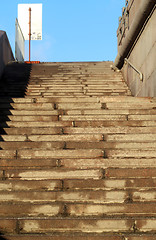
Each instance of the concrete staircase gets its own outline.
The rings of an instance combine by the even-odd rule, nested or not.
[[[122,78],[121,73],[113,72],[110,68],[111,62],[85,63],[42,63],[38,65],[19,64],[15,63],[6,67],[0,86],[0,109],[1,113],[0,120],[1,125],[0,154],[0,225],[1,239],[12,240],[150,240],[156,240],[156,98],[138,98],[132,97],[128,88]]]

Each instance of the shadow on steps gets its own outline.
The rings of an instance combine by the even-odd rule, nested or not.
[[[13,98],[24,98],[25,95],[27,90],[27,85],[28,87],[31,72],[32,68],[32,64],[18,63],[11,63],[6,66],[4,70],[3,74],[0,80],[0,134],[5,135],[6,133],[4,129],[9,127],[7,123],[11,119],[8,117],[12,115],[11,110],[14,110],[13,104],[14,102]],[[0,141],[4,141],[1,135],[0,137]]]
[[[0,233],[0,240],[8,240],[2,235],[4,234]]]

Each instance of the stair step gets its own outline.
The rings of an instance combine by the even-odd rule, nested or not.
[[[128,102],[130,103],[123,103],[125,102],[119,103],[121,102],[116,103],[112,102],[112,103],[110,102],[105,104],[105,108],[110,109],[125,109],[123,108],[128,109],[155,109],[156,107],[156,103],[146,103],[142,104],[138,102],[139,103]]]
[[[70,115],[59,115],[59,120],[62,121],[90,121],[98,120],[113,121],[126,121],[127,119],[128,118],[124,115],[115,114],[110,115],[106,115],[102,114],[104,115],[72,115],[74,116]],[[148,120],[155,120],[151,118],[151,119]],[[147,118],[144,119],[146,120],[149,118],[145,119]]]
[[[156,141],[156,134],[125,134],[127,135],[123,134],[116,134],[112,135],[107,135],[105,138],[106,141],[113,141],[117,142],[115,141],[126,142],[134,142],[135,140],[135,144],[137,142],[149,142],[153,143],[151,142]]]
[[[85,239],[94,240],[103,240],[104,237],[105,239],[106,240],[122,240],[122,237],[119,236],[115,234],[112,234],[108,236],[107,235],[105,236],[100,234],[92,233],[92,235],[90,234],[85,234],[84,232],[82,236],[82,233],[78,234],[77,232],[73,232],[74,233],[63,233],[57,234],[59,233],[51,234],[46,234],[46,236],[43,232],[43,234],[29,234],[29,239],[32,240],[39,240],[37,239],[44,240],[76,240],[87,240]],[[3,237],[9,240],[27,240],[28,238],[27,234],[17,235],[6,235],[6,233]],[[155,240],[153,239],[155,238],[151,239],[151,235],[150,234],[148,239],[143,237],[141,238],[144,240]]]
[[[156,114],[153,114],[149,115],[138,115],[140,116],[136,115],[129,115],[128,118],[130,120],[139,120],[137,119],[142,120],[147,120],[145,121],[149,120],[153,120],[156,121]]]
[[[82,191],[77,191],[79,190],[75,191],[70,191],[62,192],[56,191],[58,192],[52,191],[43,191],[18,191],[12,192],[10,195],[9,191],[5,191],[1,192],[2,194],[0,198],[0,203],[6,204],[7,203],[14,202],[14,204],[18,204],[20,205],[22,201],[23,203],[24,204],[29,203],[33,204],[40,203],[46,203],[53,204],[58,202],[64,204],[66,203],[68,209],[68,204],[74,203],[76,204],[74,205],[83,203],[92,204],[111,204],[113,205],[119,203],[124,204],[124,203],[129,196],[127,192],[123,190],[113,191],[100,190],[92,191],[88,190]],[[133,192],[132,195],[134,202],[137,201],[137,197],[141,198],[143,202],[145,199],[145,197],[149,199],[149,201],[153,200],[154,196],[154,191],[150,191],[150,197],[146,195],[148,191],[144,191],[142,192]],[[56,215],[60,214],[58,213],[58,211]],[[67,213],[67,215],[71,215],[69,214]]]
[[[156,158],[148,158],[148,162],[146,158],[97,158],[95,159],[91,158],[86,158],[85,161],[83,157],[78,159],[74,158],[68,159],[70,158],[63,158],[58,160],[56,159],[51,159],[50,157],[47,159],[37,159],[39,158],[33,159],[21,159],[17,157],[16,160],[12,159],[1,159],[0,166],[3,170],[10,169],[18,169],[16,168],[23,169],[51,169],[55,167],[63,167],[67,169],[90,169],[111,168],[115,167],[118,168],[122,165],[123,168],[146,168],[152,167],[154,168],[156,164]],[[4,177],[2,171],[2,178]]]
[[[49,128],[49,127],[53,128],[54,127],[67,127],[67,126],[71,127],[72,125],[72,121],[55,121],[49,122],[51,121],[47,122],[42,122],[36,121],[38,122],[32,121],[33,122],[28,121],[24,121],[20,122],[16,121],[15,122],[11,121],[9,123],[9,121],[7,122],[2,122],[1,124],[2,128],[3,126],[6,127],[41,127],[39,128],[44,127]]]
[[[44,111],[36,110],[1,110],[1,114],[2,116],[5,115],[24,116],[22,115],[27,116],[34,116],[39,115],[44,116],[42,115],[47,116],[58,116],[56,115],[61,114],[61,110],[60,112],[57,110],[47,110],[49,111],[43,110]]]
[[[38,135],[47,134],[52,135],[59,134],[63,134],[62,129],[61,127],[63,126],[62,124],[62,126],[58,127],[57,126],[51,127],[21,127],[5,128],[1,130],[0,130],[2,134],[15,135],[31,135],[35,134]],[[68,127],[71,124],[67,124]],[[65,124],[63,125],[65,126]]]
[[[49,141],[40,142],[42,141],[34,142],[27,142],[27,140],[24,140],[24,136],[23,138],[18,136],[16,138],[15,135],[12,139],[9,135],[8,137],[2,137],[3,141],[6,141],[4,142],[0,142],[0,149],[19,149],[50,149],[48,150],[57,149],[64,149],[66,145],[65,146],[65,142],[57,141]]]
[[[19,171],[18,169],[12,170],[6,170],[5,175],[6,179],[21,179],[22,181],[25,180],[48,180],[71,179],[98,179],[102,178],[103,173],[102,172],[100,169],[85,169],[81,170],[81,169],[76,170],[72,169],[61,169],[55,168],[51,169],[47,168],[49,169],[39,170],[41,169],[36,170],[32,169],[24,170],[20,169]],[[0,199],[4,198],[5,200],[5,196],[1,196],[3,197]],[[50,198],[50,193],[49,196]]]
[[[28,180],[21,180],[23,181],[16,179],[18,180],[7,180],[9,179],[1,181],[0,182],[0,191],[19,191],[42,191],[44,192],[45,190],[50,191],[61,191],[62,189],[62,181],[60,180],[51,180],[53,179],[47,180],[32,180],[26,181]]]
[[[3,141],[6,141],[4,142],[0,142],[0,148],[4,150],[5,149],[45,149],[49,150],[56,149],[85,149],[122,149],[120,150],[125,149],[125,150],[132,149],[138,150],[142,149],[147,150],[152,150],[156,149],[156,141],[154,142],[150,142],[132,143],[124,142],[126,143],[106,142],[98,142],[91,140],[86,139],[82,140],[75,140],[67,139],[63,140],[59,139],[60,140],[51,139],[51,136],[47,135],[49,136],[38,136],[28,137],[28,141],[25,136],[26,141],[25,139],[20,136],[8,137],[2,137]]]
[[[67,204],[67,210],[66,214],[68,214],[72,217],[87,217],[92,216],[97,217],[101,217],[104,215],[108,217],[112,215],[117,216],[130,216],[134,215],[136,217],[140,215],[148,217],[156,215],[156,203],[145,204],[135,203],[133,205],[129,203],[123,204],[124,203],[120,204],[115,204],[111,205],[103,204]],[[14,205],[6,204],[0,205],[0,216],[3,217],[28,217],[33,217],[37,218],[41,216],[41,215],[47,217],[52,217],[65,214],[64,213],[64,205],[60,203],[55,203],[51,204],[45,203],[31,204],[27,203],[23,204],[19,203]]]
[[[125,157],[132,158],[130,157],[139,158],[155,158],[156,154],[156,152],[153,150],[139,150],[141,149],[135,150],[135,149],[133,150],[106,150],[106,152],[105,153],[108,158],[127,158]]]
[[[6,158],[13,159],[17,157],[17,156],[23,159],[38,159],[57,158],[62,158],[66,157],[71,158],[81,158],[96,157],[94,158],[103,157],[104,155],[104,151],[99,149],[79,149],[77,150],[37,150],[18,150],[20,151],[14,150],[10,150],[4,151],[6,150],[0,150],[0,158]]]
[[[110,110],[105,109],[102,109],[98,110],[68,110],[64,111],[64,115],[107,115],[105,114],[110,115],[116,114],[119,115],[117,114],[128,115],[150,115],[155,114],[155,110],[153,109],[148,110],[134,109],[110,109]]]
[[[120,115],[130,115],[128,116],[130,120],[139,120],[137,119],[131,119],[135,116],[132,115],[145,115],[140,117],[143,118],[141,117],[145,118],[148,117],[147,115],[155,116],[155,110],[153,109],[148,110],[132,109],[109,109],[111,110],[103,109],[89,109],[85,110],[81,109],[82,110],[77,109],[73,110],[62,110],[62,112],[60,108],[60,110],[36,110],[38,109],[30,110],[11,110],[13,109],[7,110],[3,110],[2,108],[1,112],[1,116],[2,118],[4,114],[5,115],[24,116],[43,115],[47,116],[54,115],[52,116],[63,115],[107,115],[115,115],[113,114]],[[150,117],[153,118],[155,117]],[[56,106],[57,108],[57,105]]]
[[[26,110],[24,109],[31,110],[46,110],[44,109],[49,110],[54,110],[54,104],[52,103],[12,103],[4,104],[2,103],[0,107],[0,109],[13,109]]]
[[[138,143],[127,143],[129,142],[122,143],[110,142],[112,143],[102,142],[85,142],[87,141],[81,142],[73,141],[68,142],[67,140],[65,147],[66,146],[67,149],[101,149],[122,149],[120,150],[124,149],[126,150],[130,149],[134,149],[138,150],[142,149],[147,150],[152,150],[156,149],[156,142],[152,142],[148,143],[149,142],[142,143],[144,142]]]
[[[15,180],[11,179],[11,180],[6,179],[5,181],[0,181],[0,191],[20,191],[18,190],[25,191],[45,191],[45,188],[47,191],[51,191],[74,190],[72,191],[79,190],[101,190],[125,190],[143,191],[147,190],[154,189],[156,188],[156,179],[154,178],[153,177],[152,182],[150,178],[133,178],[130,180],[126,178],[124,179],[125,178],[121,179],[89,179],[66,179],[62,181],[61,179],[59,180],[32,180],[26,181],[28,180],[22,180],[22,181],[17,179]]]
[[[153,127],[151,126],[155,127],[156,125],[156,121],[150,121],[136,120],[116,121],[110,121],[98,120],[90,121],[86,121],[82,120],[84,121],[73,121],[73,126],[74,126],[78,128],[82,128],[95,127],[93,128],[102,127],[116,127],[114,126],[120,127]],[[136,129],[138,128],[134,128]],[[142,129],[143,131],[143,128]],[[102,131],[103,133],[103,130]]]
[[[38,159],[55,158],[62,158],[66,157],[71,158],[84,158],[94,157],[96,158],[104,156],[104,151],[100,149],[80,149],[76,150],[40,150],[19,150],[17,154],[18,156],[18,157],[26,159],[33,159],[40,158]],[[0,153],[0,158],[1,156],[1,151]],[[2,156],[3,158],[3,154],[2,152]]]
[[[22,116],[16,115],[15,116],[9,115],[7,116],[2,116],[0,117],[0,121],[9,120],[13,122],[28,121],[32,122],[33,121],[40,121],[40,122],[44,121],[48,122],[49,120],[49,122],[53,121],[57,121],[58,120],[58,116],[57,115],[45,116],[41,115],[35,116],[27,116],[29,115],[25,116],[26,115]]]
[[[135,127],[127,126],[119,127],[111,126],[109,127],[75,127],[71,128],[68,127],[64,128],[64,134],[82,134],[80,133],[93,134],[99,133],[106,134],[125,134],[123,133],[130,134],[144,134],[146,133],[151,134],[155,134],[156,132],[156,128],[155,126],[151,127],[150,126],[144,127]],[[77,122],[76,123],[77,125]]]
[[[84,169],[101,168],[105,169],[106,168],[114,167],[118,168],[122,166],[124,168],[143,168],[148,167],[146,168],[153,167],[154,169],[156,162],[156,158],[148,158],[148,161],[147,158],[126,158],[120,157],[122,158],[109,158],[85,159],[85,162],[84,159],[61,159],[60,161],[60,165],[65,168],[72,169]]]
[[[107,233],[112,232],[116,233],[121,232],[128,233],[132,227],[134,223],[134,221],[130,219],[98,219],[76,219],[72,218],[64,219],[60,218],[56,219],[57,218],[53,219],[21,219],[19,222],[19,226],[22,234],[25,233],[38,233],[38,232],[42,233],[46,232],[50,233],[55,232],[55,233],[59,232],[63,232],[65,231],[69,232],[90,233],[101,233],[105,232]],[[142,222],[145,224],[141,226],[140,232],[145,231],[151,231],[152,227],[150,227],[152,223],[153,227],[156,221],[154,220],[156,219],[146,220],[147,223],[141,219],[136,221],[136,222],[139,227]],[[16,220],[7,220],[13,222]],[[4,225],[3,223],[2,228],[2,230]]]
[[[15,158],[17,159],[13,158],[12,159],[6,158],[1,158],[0,165],[1,168],[3,168],[3,171],[1,176],[4,180],[4,171],[7,169],[48,169],[48,168],[50,169],[58,167],[60,162],[56,159],[46,159],[44,162],[43,159],[21,159],[17,157]],[[16,148],[16,143],[15,146]]]
[[[112,179],[116,178],[121,179],[131,179],[138,178],[136,179],[142,178],[140,179],[144,178],[151,179],[155,178],[156,170],[156,168],[141,168],[137,167],[139,168],[115,168],[110,168],[106,169],[105,174],[105,176],[111,179],[112,177]],[[150,200],[155,201],[155,197],[154,194],[143,194],[145,193],[141,192],[139,193],[135,193],[136,201],[152,201]],[[150,189],[149,193],[153,190],[151,189]],[[148,161],[148,157],[146,160]],[[142,197],[142,200],[141,199]]]

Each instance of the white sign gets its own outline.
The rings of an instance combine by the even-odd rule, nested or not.
[[[42,4],[18,4],[18,21],[23,33],[25,40],[29,40],[29,8],[31,8],[31,40],[42,40]]]

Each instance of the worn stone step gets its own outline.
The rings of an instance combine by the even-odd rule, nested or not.
[[[50,97],[46,98],[38,97],[35,99],[37,103],[48,102],[69,102],[94,102],[109,103],[113,102],[118,103],[116,102],[131,103],[135,104],[133,103],[141,104],[143,105],[148,103],[148,104],[156,102],[156,99],[154,98],[141,98],[137,97],[137,98],[130,96],[117,96],[113,97],[109,96],[99,97],[95,97],[89,98],[84,96],[80,98],[67,97],[67,96],[65,97]],[[34,101],[34,99],[30,98],[26,97],[28,98],[12,98],[14,99],[8,98],[4,98],[0,99],[0,102],[3,103],[9,102],[20,103],[30,103]]]
[[[156,203],[127,203],[123,204],[124,203],[120,204],[70,204],[68,205],[67,203],[67,213],[71,216],[75,216],[80,217],[85,216],[83,217],[89,216],[93,217],[94,216],[103,217],[103,215],[106,216],[124,216],[131,216],[136,217],[141,215],[142,216],[155,217],[156,213]]]
[[[146,97],[139,97],[127,96],[113,97],[107,96],[103,96],[105,97],[98,97],[99,102],[104,103],[113,103],[111,102],[118,103],[123,102],[124,104],[131,103],[136,104],[134,103],[145,105],[143,104],[152,103],[156,101],[156,98]]]
[[[11,158],[13,159],[6,158],[2,158],[0,163],[0,167],[4,169],[2,170],[5,171],[7,169],[40,169],[52,169],[58,167],[60,167],[60,161],[56,159],[45,159],[45,161],[44,161],[40,159],[29,159]],[[2,178],[4,177],[3,175]],[[50,149],[52,149],[51,147]],[[57,149],[56,147],[55,149]],[[24,150],[24,147],[23,148]],[[4,172],[3,173],[4,175]]]
[[[101,104],[99,103],[93,103],[95,104],[89,103],[58,103],[57,106],[58,109],[68,110],[71,109],[101,109]]]
[[[59,127],[72,127],[73,125],[72,121],[57,121],[47,122],[43,121],[45,122],[33,121],[34,122],[26,121],[19,121],[21,122],[15,121],[16,122],[10,121],[6,121],[8,122],[1,122],[1,126],[4,127],[36,127],[34,128],[38,127],[40,128],[45,127],[47,128],[52,127],[50,128]]]
[[[73,97],[77,97],[81,96],[81,97],[85,96],[86,94],[84,95],[84,91],[78,92],[70,91],[72,92],[56,92],[58,91],[54,92],[49,92],[49,93],[44,91],[43,92],[37,93],[26,93],[26,97],[27,96],[31,97],[30,96],[33,98],[40,97],[53,97],[51,96],[56,97],[66,97],[68,96]]]
[[[127,158],[125,157],[132,158],[130,157],[135,158],[154,158],[156,157],[156,153],[155,150],[139,150],[141,149],[135,150],[137,149],[132,150],[128,149],[130,150],[124,150],[120,149],[122,150],[106,150],[105,153],[108,158]]]
[[[58,92],[63,93],[71,93],[69,92],[77,93],[81,93],[83,91],[82,87],[78,88],[79,87],[74,88],[73,86],[73,88],[69,88],[69,90],[66,86],[66,88],[62,88],[54,89],[56,88],[51,89],[53,88],[48,89],[44,90],[46,89],[41,90],[43,89],[36,90],[38,89],[36,89],[29,91],[28,89],[27,94],[31,95],[29,94],[42,93],[40,92],[49,93],[56,93],[54,92],[60,93]]]
[[[6,179],[4,182],[4,180],[0,181],[0,191],[13,191],[13,192],[21,190],[19,191],[43,191],[44,193],[45,189],[47,191],[62,191],[63,187],[63,185],[62,180],[51,180],[53,179],[47,180],[21,180],[10,180]]]
[[[40,87],[43,88],[57,86],[57,87],[62,86],[64,87],[68,85],[69,86],[80,86],[84,85],[85,86],[87,85],[92,87],[97,86],[102,86],[100,87],[107,86],[113,86],[114,88],[114,85],[119,86],[126,86],[125,82],[124,82],[121,80],[115,81],[117,80],[105,80],[107,79],[99,80],[88,80],[88,78],[84,79],[79,79],[81,78],[75,79],[61,79],[57,78],[59,79],[46,79],[38,81],[34,81],[33,83],[32,79],[30,83],[27,88],[28,89],[32,89],[37,88],[39,89]]]
[[[98,204],[111,203],[116,204],[114,203],[119,203],[123,204],[129,196],[127,192],[123,190],[114,191],[98,190],[94,191],[86,190],[84,191],[70,191],[62,192],[56,191],[58,192],[52,191],[53,192],[47,191],[46,192],[40,191],[17,191],[9,193],[9,191],[7,191],[1,192],[0,201],[1,205],[3,203],[9,203],[13,202],[17,204],[23,203],[33,203],[31,204],[40,203],[57,203],[57,202],[69,204],[67,203],[89,203]],[[132,192],[132,199],[136,200],[137,197],[140,197],[140,201],[144,199],[144,195],[147,195],[147,192],[143,191],[145,192]],[[154,191],[149,195],[153,196],[154,192]],[[150,197],[150,200],[153,200],[153,197]]]
[[[59,120],[62,121],[88,121],[86,120],[90,121],[93,120],[91,121],[97,120],[118,121],[125,121],[127,120],[127,116],[119,114],[104,115],[104,114],[102,115],[59,115]]]
[[[3,97],[5,98],[0,98],[0,104],[5,103],[32,103],[33,102],[32,99],[28,98],[17,98]]]
[[[126,92],[129,90],[125,87],[123,87],[123,88],[119,86],[114,86],[113,88],[109,87],[100,88],[96,89],[88,87],[89,88],[85,88],[85,90],[89,93],[93,93],[91,92],[96,93],[111,92],[109,93],[116,92],[120,92],[118,93],[122,92]]]
[[[11,159],[15,159],[17,154],[17,151],[15,150],[10,150],[4,151],[6,150],[0,150],[0,159],[6,158]]]
[[[115,216],[135,216],[135,217],[139,215],[151,217],[156,215],[156,203],[144,204],[137,203],[115,204],[67,204],[66,207],[66,212],[63,204],[55,202],[57,203],[55,203],[50,204],[46,203],[32,204],[20,204],[22,203],[16,204],[6,204],[0,205],[0,217],[38,217],[41,215],[46,217],[57,216],[67,214],[70,216],[82,217],[95,216],[102,217],[103,215],[107,216],[111,216],[112,214]]]
[[[79,190],[77,189],[86,190],[91,190],[93,189],[98,190],[102,189],[106,190],[118,190],[116,189],[128,190],[141,191],[153,189],[153,191],[156,187],[156,180],[154,177],[153,179],[149,178],[137,178],[135,177],[130,179],[125,177],[125,179],[117,178],[108,179],[106,178],[98,180],[89,179],[85,180],[86,179],[80,180],[74,180],[76,179],[69,180],[65,179],[63,185],[65,190]]]
[[[78,97],[71,97],[65,96],[67,97],[49,97],[47,98],[37,97],[34,99],[30,97],[20,98],[8,98],[0,99],[0,103],[8,103],[12,102],[17,103],[35,103],[33,102],[40,103],[57,103],[62,102],[60,103],[68,102],[72,102],[70,103],[77,102],[97,102],[99,101],[97,97],[95,97],[89,98],[84,96],[80,98]]]
[[[20,191],[18,190],[25,191],[58,191],[62,191],[73,190],[71,191],[80,190],[126,190],[141,191],[152,190],[154,191],[156,187],[156,180],[154,177],[152,180],[149,178],[138,178],[126,179],[128,178],[122,179],[108,179],[104,178],[106,179],[95,180],[97,179],[79,179],[51,180],[53,179],[47,180],[22,180],[22,181],[17,179],[15,180],[12,179],[8,180],[8,179],[0,181],[0,191]]]
[[[12,110],[1,110],[1,115],[6,115],[10,116],[8,115],[21,116],[32,116],[41,115],[41,116],[45,115],[49,116],[53,115],[51,116],[56,116],[62,113],[60,112],[62,111],[54,110],[47,110],[49,111],[45,110],[41,111],[37,109],[35,110],[14,110],[10,109]]]
[[[155,109],[155,113],[150,115],[138,115],[140,116],[136,115],[129,115],[128,118],[130,120],[152,120],[156,121],[156,111]]]
[[[54,81],[50,82],[49,80],[49,85],[45,85],[41,84],[37,86],[36,85],[32,85],[31,87],[31,85],[27,87],[27,91],[35,91],[48,90],[52,89],[57,90],[55,89],[59,90],[62,89],[62,90],[66,89],[64,90],[70,89],[68,90],[73,89],[82,89],[83,86],[81,86],[83,85],[77,82],[76,86],[75,84],[70,84],[66,86],[65,84],[57,84],[57,82],[52,82]],[[76,84],[76,81],[75,82]]]
[[[104,233],[117,233],[121,232],[126,233],[133,233],[133,229],[134,221],[133,219],[120,219],[116,218],[112,219],[107,218],[103,219],[96,218],[92,219],[78,218],[59,218],[55,218],[47,219],[43,218],[37,219],[30,219],[32,218],[24,219],[9,219],[3,220],[5,219],[0,219],[1,229],[2,232],[5,232],[5,234],[12,234],[16,232],[17,227],[17,221],[20,230],[19,233],[22,234],[31,234],[40,233],[44,234],[45,232],[50,233],[62,233],[66,231],[69,234],[77,232],[78,233]],[[155,228],[152,228],[151,223],[153,227],[156,221],[155,219],[143,220],[145,219],[137,219],[136,223],[140,230],[140,232],[149,232],[153,229],[155,230]],[[111,240],[113,239],[105,238]],[[117,240],[121,238],[116,238]]]
[[[38,135],[47,134],[52,135],[59,134],[63,134],[62,130],[63,124],[57,127],[57,123],[55,128],[55,124],[53,127],[17,127],[19,126],[10,128],[9,127],[7,128],[0,129],[0,133],[2,134],[15,135],[31,135],[35,134]],[[71,124],[67,124],[68,127]],[[64,125],[65,127],[65,124]]]
[[[127,219],[75,219],[70,218],[66,219],[61,219],[61,222],[59,218],[57,219],[42,219],[38,220],[30,219],[21,219],[19,222],[19,226],[21,230],[21,233],[38,233],[38,230],[40,233],[49,232],[49,233],[56,232],[65,232],[63,231],[72,232],[96,233],[111,232],[131,232],[131,230],[129,230],[133,227],[134,221],[135,220]],[[147,231],[152,228],[148,228],[149,224],[149,222],[154,224],[156,220],[152,219],[154,220],[148,220],[147,224],[142,225],[141,230],[149,229]],[[141,223],[141,220],[137,220],[137,224]]]
[[[5,103],[7,104],[4,103],[3,105],[3,102],[0,106],[0,109],[13,109],[17,110],[15,109],[24,110],[37,110],[35,109],[40,110],[54,110],[54,104],[52,103],[7,103],[9,104]]]
[[[155,142],[135,143],[136,142],[130,143],[126,142],[122,143],[118,142],[99,142],[89,142],[83,141],[85,142],[70,141],[66,141],[66,148],[69,149],[106,149],[104,150],[109,149],[126,149],[124,150],[133,149],[139,150],[141,149],[148,150],[152,150],[156,149],[156,140]],[[44,139],[43,140],[44,142]]]
[[[134,142],[135,140],[135,144],[137,142],[148,142],[152,143],[152,142],[156,141],[156,134],[152,133],[154,134],[150,133],[152,134],[114,134],[105,136],[105,140],[107,141],[111,141],[115,142],[113,141],[128,142]]]
[[[6,177],[6,179],[12,179],[31,180],[47,180],[51,179],[53,180],[58,179],[56,180],[63,179],[99,179],[103,177],[103,171],[102,173],[101,169],[86,169],[81,170],[67,169],[61,169],[55,168],[51,169],[47,168],[49,169],[39,170],[41,169],[33,170],[35,169],[26,170],[22,169],[18,170],[19,169],[11,170],[6,170],[6,173],[2,172],[3,176],[3,178]],[[5,173],[5,177],[4,175]]]
[[[2,116],[0,117],[0,121],[4,121],[6,118],[7,122],[9,120],[14,122],[18,121],[16,122],[28,121],[32,122],[32,121],[36,122],[37,121],[41,122],[44,121],[48,122],[48,121],[52,122],[50,121],[56,121],[58,120],[58,116],[57,115],[45,116],[41,115],[35,116],[35,113],[33,117],[32,115],[30,116],[24,116],[26,115],[22,116],[16,115],[14,116],[10,115],[6,116]]]
[[[32,159],[39,158],[37,159],[55,158],[62,158],[66,157],[71,158],[84,158],[94,157],[96,158],[104,156],[104,151],[101,149],[80,149],[76,150],[39,150],[20,150],[17,152],[16,153],[19,158],[23,159]],[[0,158],[2,154],[2,158],[3,156],[3,151],[4,150],[0,151]]]
[[[96,133],[107,134],[125,134],[123,133],[130,134],[144,134],[146,133],[151,134],[155,134],[156,132],[156,128],[155,126],[149,127],[136,127],[124,126],[125,127],[120,126],[118,127],[112,126],[108,127],[72,127],[74,128],[69,127],[65,127],[63,131],[64,131],[64,134],[79,134],[83,133],[90,134]],[[77,125],[77,122],[76,123]]]
[[[123,103],[125,102],[120,103],[122,102],[114,103],[116,102],[108,102],[106,103],[105,103],[104,107],[108,109],[155,109],[156,107],[156,102],[150,103],[151,102],[147,103],[145,103],[143,104],[138,102],[132,103],[134,102]]]
[[[1,135],[4,141],[28,141],[33,142],[37,141],[38,142],[47,141],[52,142],[56,141],[57,142],[61,141],[74,142],[94,142],[105,141],[103,142],[106,146],[108,145],[112,146],[116,144],[121,144],[121,147],[124,143],[128,145],[126,146],[131,146],[131,144],[137,144],[139,147],[139,143],[142,144],[146,143],[148,147],[148,143],[153,145],[154,146],[156,139],[156,134],[118,134],[104,135],[103,136],[102,131],[96,134],[82,134],[84,133],[65,135],[67,134],[60,135],[61,133],[61,129],[52,128],[50,129],[51,133],[50,133],[48,128],[35,128],[37,129],[29,128],[14,128],[8,129],[10,128],[6,129],[6,133],[9,133],[9,135]],[[36,133],[38,130],[38,134]]]
[[[104,155],[104,151],[101,149],[85,149],[71,150],[65,149],[67,150],[43,150],[38,149],[33,150],[29,149],[27,150],[23,149],[25,150],[4,150],[0,150],[0,157],[1,159],[6,158],[13,159],[19,157],[17,158],[26,159],[45,159],[52,158],[50,159],[59,158],[65,158],[63,157],[72,158],[89,158],[96,157],[94,158],[103,157]]]
[[[33,87],[29,87],[27,88],[27,92],[32,92],[49,91],[61,91],[59,90],[63,91],[72,90],[76,91],[84,89],[89,89],[98,90],[115,89],[127,89],[127,86],[125,85],[121,82],[121,84],[103,84],[98,84],[92,85],[88,83],[87,85],[86,81],[84,85],[84,83],[75,85],[71,84],[67,84],[61,85],[63,84],[56,85],[56,83],[54,84],[44,85],[38,86],[38,87],[33,85]]]
[[[41,97],[39,96],[46,97],[53,97],[51,96],[58,97],[64,97],[62,96],[66,97],[68,96],[71,97],[81,97],[86,96],[90,97],[107,96],[122,96],[122,95],[124,96],[131,95],[131,93],[126,91],[124,91],[118,92],[120,91],[114,92],[116,91],[112,92],[111,91],[109,92],[107,91],[103,92],[105,91],[99,92],[87,92],[85,89],[84,91],[80,93],[81,92],[77,93],[79,92],[75,93],[74,92],[66,93],[56,93],[58,92],[52,93],[42,93],[39,95],[38,93],[34,94],[33,93],[26,96],[37,97],[35,96],[39,97],[37,96]]]
[[[70,158],[56,159],[51,158],[45,159],[44,160],[38,158],[34,159],[21,159],[17,157],[16,161],[14,158],[10,159],[1,159],[0,166],[0,167],[4,169],[2,170],[16,168],[14,169],[20,168],[39,169],[48,168],[50,169],[56,167],[63,167],[66,169],[99,169],[103,168],[103,169],[111,167],[115,167],[119,168],[122,165],[123,168],[144,168],[155,167],[156,162],[156,158],[144,158],[99,158],[95,159],[91,158],[86,158],[85,160],[81,158],[77,159],[76,158],[68,159]],[[52,149],[54,145],[53,144],[51,148],[50,144],[49,146],[46,146],[47,150]],[[23,146],[22,146],[18,149],[23,149],[27,147]],[[56,149],[61,148],[58,143]],[[16,143],[14,148],[12,145],[12,149],[16,148]]]
[[[96,120],[92,121],[73,121],[73,126],[80,128],[78,127],[80,127],[84,128],[83,127],[87,128],[88,127],[100,127],[98,128],[103,127],[116,127],[114,126],[118,127],[153,127],[151,126],[155,127],[156,125],[156,121],[149,121],[151,120],[147,121],[137,120],[129,121],[131,120],[127,121],[128,120],[124,121],[107,121],[99,120]],[[138,128],[134,128],[136,129]]]
[[[68,110],[64,111],[65,115],[107,115],[105,114],[110,115],[118,114],[127,115],[132,115],[130,114],[137,115],[150,115],[155,114],[155,110],[153,109],[148,110],[132,109],[102,109],[98,110]]]
[[[156,158],[135,158],[131,157],[133,158],[102,158],[92,159],[94,158],[86,159],[71,159],[65,158],[60,160],[60,166],[61,166],[68,169],[89,169],[96,168],[98,169],[103,168],[103,169],[111,167],[115,167],[120,168],[121,166],[124,168],[143,168],[147,167],[147,168],[156,166]]]
[[[83,90],[87,92],[85,93],[90,93],[91,95],[91,93],[95,95],[96,93],[97,95],[97,96],[101,94],[103,96],[104,95],[108,96],[106,95],[109,95],[109,92],[111,94],[116,93],[120,94],[121,93],[129,93],[129,90],[127,89],[119,89],[121,88],[110,89],[104,88],[106,89],[95,89],[97,90],[93,89],[91,89],[87,88],[89,89],[85,89]]]
[[[73,232],[74,233],[70,233],[50,234],[46,234],[46,236],[43,232],[43,234],[29,234],[29,239],[32,240],[39,240],[37,239],[46,240],[83,240],[103,240],[103,238],[106,240],[123,240],[121,236],[116,235],[115,233],[108,236],[107,234],[103,235],[94,233],[90,234],[81,233]],[[7,234],[3,235],[4,239],[11,240],[26,240],[28,239],[28,235],[26,234],[21,234],[15,235],[17,234],[11,235],[5,235]],[[142,238],[144,240],[154,240],[154,238],[151,238],[151,235],[148,236],[150,237],[145,239],[143,235]],[[138,240],[138,238],[130,238],[127,240]],[[147,238],[147,235],[146,236]]]
[[[93,142],[95,143],[103,140],[103,135],[101,134],[88,134],[72,135],[50,135],[52,134],[44,135],[46,134],[38,135],[30,135],[24,134],[26,135],[1,135],[1,141],[9,142],[13,142],[11,141],[17,142],[21,142],[23,141],[29,144],[35,142],[43,142],[44,145],[44,142],[64,142],[68,141],[73,142]],[[110,143],[109,143],[110,145],[112,144]],[[0,142],[2,143],[4,142]],[[48,131],[48,128],[47,129]]]
[[[65,149],[66,145],[66,143],[62,141],[53,141],[45,142],[47,141],[41,142],[42,141],[34,142],[27,142],[27,140],[22,140],[25,138],[15,137],[14,138],[8,137],[2,137],[0,144],[0,149],[6,150],[17,149],[41,149],[41,150],[45,149],[49,150],[60,149]]]
[[[123,179],[121,178],[125,179],[143,178],[147,178],[152,180],[156,175],[156,168],[138,168],[140,167],[134,168],[123,168],[119,167],[121,168],[107,168],[105,171],[105,176],[109,178],[113,178]],[[140,197],[141,195],[144,199],[144,200],[148,201],[152,200],[152,202],[155,198],[155,196],[152,192],[152,195],[149,191],[150,194],[146,194],[140,193]],[[139,201],[140,201],[140,199],[139,194],[137,199],[137,193],[136,195],[136,200]],[[149,160],[147,159],[146,159],[147,161]]]
[[[12,218],[19,217],[33,217],[46,216],[46,217],[53,216],[63,215],[64,211],[64,207],[63,204],[59,203],[47,204],[23,204],[19,203],[21,204],[5,204],[1,205],[0,203],[0,217],[7,217],[5,218],[12,217]]]

